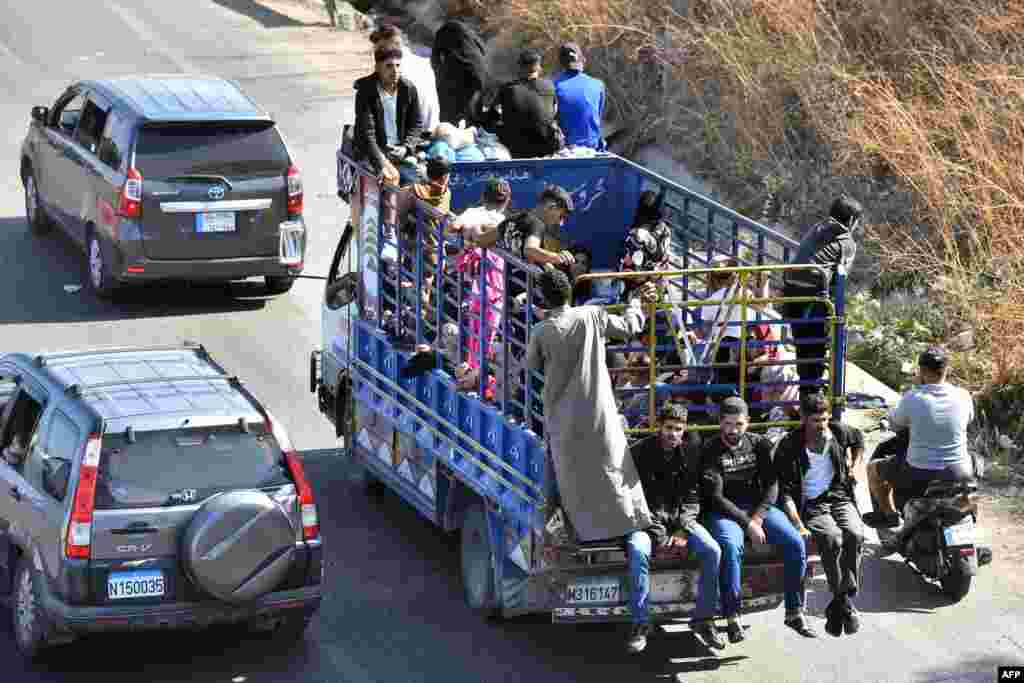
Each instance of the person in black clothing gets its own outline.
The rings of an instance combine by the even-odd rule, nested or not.
[[[826,297],[837,273],[847,273],[855,258],[857,246],[853,235],[863,214],[863,207],[858,201],[844,194],[833,201],[828,219],[813,226],[803,238],[791,264],[815,264],[823,267],[827,276],[813,270],[791,270],[784,274],[783,297]],[[791,329],[796,345],[796,356],[798,361],[823,359],[826,353],[828,331],[825,321],[791,322]],[[827,316],[827,310],[823,303],[801,303],[785,302],[782,313],[788,320],[821,319]],[[800,380],[820,382],[824,373],[825,365],[823,360],[797,365]],[[817,393],[821,389],[816,385],[800,385],[801,394]]]
[[[779,486],[772,458],[773,444],[765,436],[747,433],[749,418],[747,403],[738,397],[728,397],[720,403],[720,435],[704,444],[702,455],[703,476],[709,489],[709,529],[722,548],[721,595],[730,643],[742,641],[745,637],[739,618],[742,590],[741,574],[745,534],[755,544],[770,543],[779,547],[783,555],[786,616],[784,623],[805,637],[813,638],[817,635],[803,616],[803,581],[806,569],[806,546],[803,538],[776,505]]]
[[[559,150],[553,126],[557,113],[557,100],[554,86],[550,80],[542,77],[542,58],[539,52],[529,49],[523,51],[519,57],[520,79],[501,86],[484,123],[485,128],[496,129],[499,139],[509,150],[511,157],[515,159],[549,156]]]
[[[691,547],[697,556],[702,570],[696,608],[690,627],[710,647],[721,649],[726,646],[714,627],[714,619],[719,609],[719,587],[718,583],[721,547],[698,520],[701,505],[700,440],[699,433],[687,431],[688,411],[682,404],[665,403],[659,413],[659,432],[633,445],[630,450],[642,484],[648,506],[658,525],[646,531],[660,547]],[[629,650],[637,652],[644,648],[648,628],[647,607],[650,540],[632,538],[628,545],[631,574],[634,580],[631,603],[635,626],[629,642]]]
[[[385,48],[375,51],[376,72],[355,82],[356,96],[355,110],[356,119],[353,140],[353,149],[356,161],[365,161],[389,183],[397,185],[415,181],[415,169],[400,162],[412,153],[422,134],[423,125],[417,90],[411,81],[401,76],[402,50]]]
[[[826,611],[826,631],[833,636],[856,633],[860,627],[859,616],[851,600],[859,590],[860,564],[864,538],[855,496],[855,481],[852,470],[864,454],[864,441],[860,430],[831,420],[830,402],[820,394],[805,395],[801,401],[802,426],[789,432],[777,445],[775,458],[784,510],[803,536],[813,534],[821,554],[833,599]]]
[[[441,121],[458,125],[463,118],[469,124],[476,123],[481,113],[481,103],[484,91],[488,84],[486,45],[477,33],[462,21],[449,19],[435,34],[431,57],[431,63],[436,77]]]

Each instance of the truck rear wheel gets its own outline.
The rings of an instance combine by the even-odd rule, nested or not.
[[[500,613],[495,578],[496,556],[489,531],[486,511],[482,503],[476,503],[467,509],[461,531],[461,540],[460,547],[462,580],[466,604],[474,611],[486,617],[495,617]]]

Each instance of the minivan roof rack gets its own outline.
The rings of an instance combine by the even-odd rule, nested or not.
[[[79,356],[86,356],[103,355],[130,352],[193,350],[202,358],[209,358],[209,354],[203,345],[192,341],[186,341],[181,344],[175,345],[106,347],[92,350],[67,351],[35,355],[34,362],[37,367],[41,368],[51,361],[60,359],[73,358]]]
[[[187,381],[225,381],[233,385],[238,386],[240,382],[237,376],[225,375],[185,375],[187,376],[157,377],[134,379],[128,379],[91,384],[70,384],[64,392],[68,395],[78,399],[85,392],[94,389],[147,384],[156,384],[168,382]]]

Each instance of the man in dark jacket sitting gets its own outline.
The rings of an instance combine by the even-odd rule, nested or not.
[[[636,444],[630,450],[642,484],[648,506],[658,525],[644,532],[637,532],[628,537],[627,548],[634,583],[631,602],[635,624],[628,645],[629,651],[638,652],[644,649],[649,626],[646,600],[649,593],[648,573],[652,537],[660,547],[692,548],[702,566],[696,611],[691,622],[691,628],[709,647],[724,648],[725,644],[715,629],[714,619],[719,609],[718,583],[721,549],[709,532],[698,522],[701,494],[700,450],[701,440],[697,433],[687,431],[688,411],[683,405],[666,403],[659,412],[659,431]]]
[[[499,139],[508,149],[513,159],[543,157],[553,154],[559,150],[554,130],[556,124],[557,102],[554,85],[542,75],[542,57],[538,51],[527,49],[522,52],[519,59],[520,78],[504,85],[499,90],[484,125],[489,129],[496,129]]]
[[[380,48],[375,51],[376,72],[355,82],[356,95],[355,110],[356,119],[353,140],[353,149],[356,161],[366,161],[385,181],[394,185],[404,185],[416,181],[416,166],[402,163],[404,159],[415,154],[415,148],[421,137],[423,125],[418,93],[412,82],[401,76],[402,50],[393,48]]]
[[[721,593],[729,640],[734,643],[746,639],[739,619],[742,591],[741,575],[744,551],[744,535],[756,544],[770,543],[779,547],[783,556],[786,617],[784,623],[805,637],[814,638],[817,634],[806,621],[803,612],[803,581],[807,565],[805,540],[776,505],[779,487],[772,456],[773,443],[763,435],[747,433],[749,414],[746,402],[738,397],[728,397],[720,404],[720,433],[703,446],[702,467],[706,480],[712,487],[709,529],[722,548]]]
[[[863,436],[859,430],[831,420],[830,402],[820,394],[803,396],[801,403],[801,426],[789,432],[776,446],[775,457],[783,506],[792,523],[804,536],[813,534],[821,554],[829,586],[834,597],[826,611],[826,631],[835,637],[859,631],[859,616],[851,601],[859,589],[860,563],[863,546],[862,523],[856,506],[854,477],[852,470],[864,453]]]

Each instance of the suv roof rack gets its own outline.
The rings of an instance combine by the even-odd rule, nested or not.
[[[224,381],[236,386],[241,385],[238,376],[228,375],[187,375],[185,376],[159,377],[128,379],[91,384],[73,384],[68,386],[65,391],[66,395],[78,398],[82,396],[84,392],[94,389],[147,384],[155,384],[167,382],[204,380],[209,381]]]
[[[50,361],[83,356],[104,355],[131,352],[160,351],[195,350],[200,357],[208,359],[210,355],[202,344],[190,341],[186,341],[178,345],[106,347],[93,350],[67,351],[35,355],[34,364],[40,368],[45,367]]]

